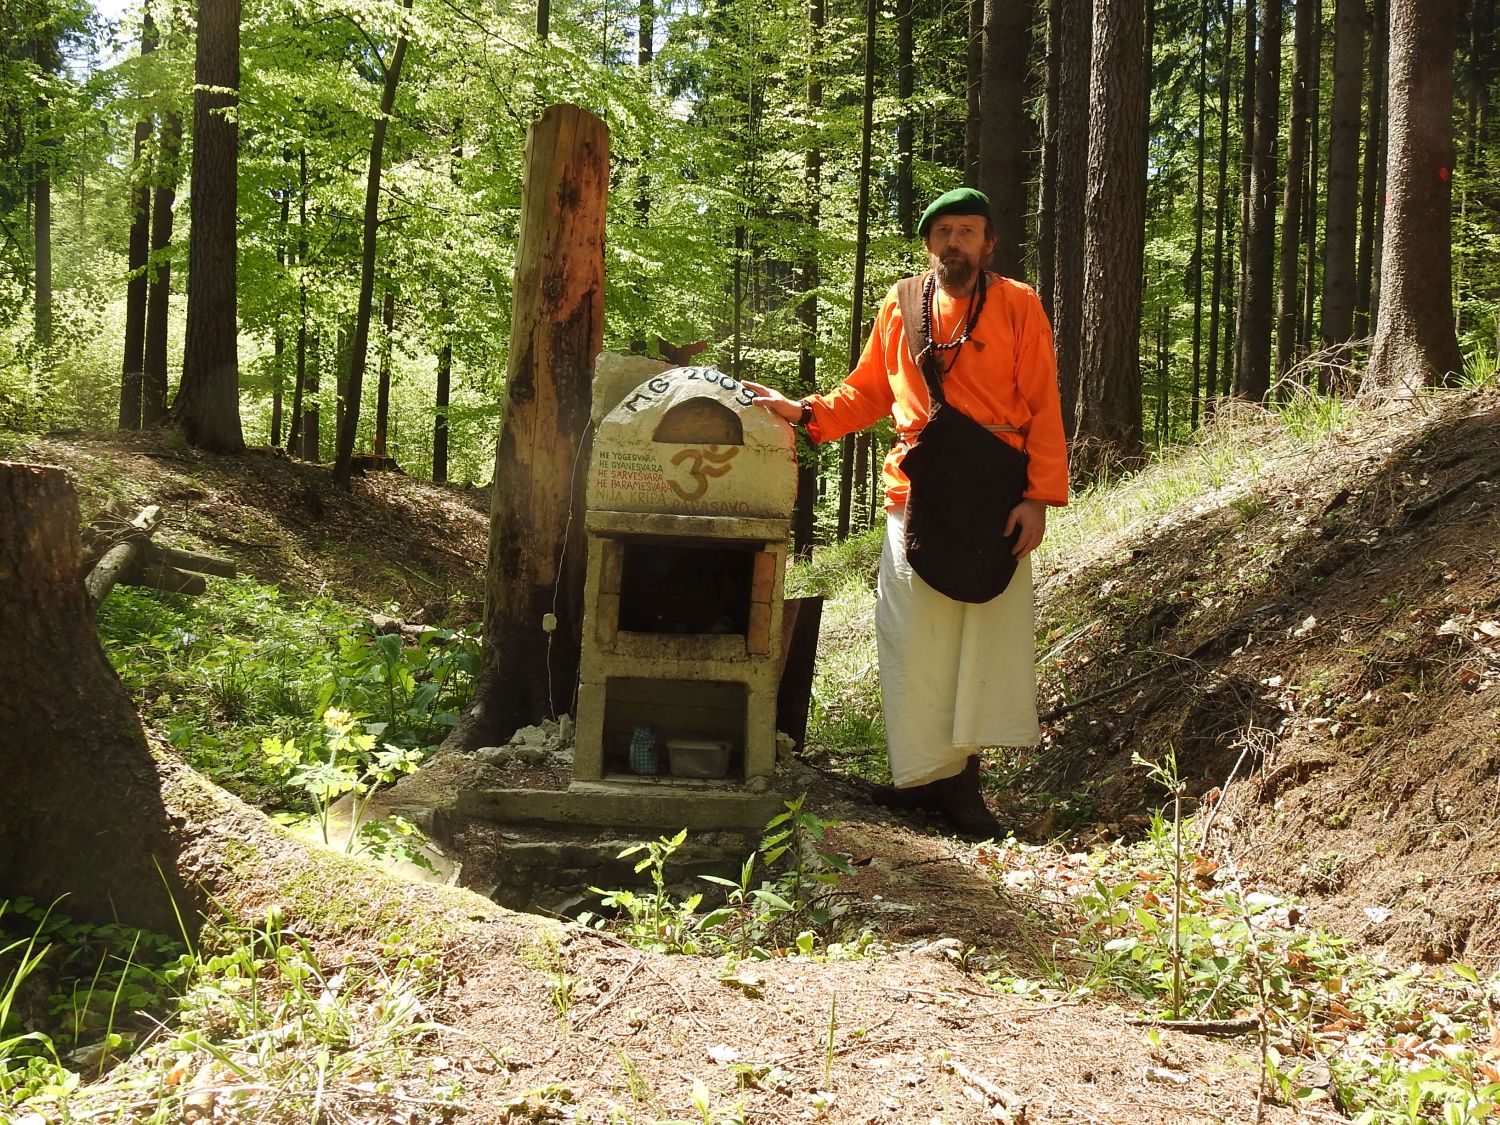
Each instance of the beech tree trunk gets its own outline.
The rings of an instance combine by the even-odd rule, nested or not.
[[[571,710],[578,681],[585,567],[583,520],[586,475],[573,467],[588,464],[592,373],[603,339],[604,295],[603,241],[609,173],[609,134],[600,119],[573,105],[552,105],[530,129],[526,149],[505,412],[496,455],[486,587],[485,662],[473,700],[448,740],[450,745],[473,747],[507,739],[519,727]],[[555,631],[545,632],[544,618],[556,614]]]
[[[0,462],[0,527],[25,529],[25,534],[0,535],[0,682],[6,685],[0,734],[0,768],[8,781],[0,789],[0,899],[24,894],[45,903],[66,895],[63,911],[76,918],[102,923],[115,921],[176,935],[178,912],[191,927],[198,909],[177,874],[175,841],[161,798],[159,779],[135,709],[102,650],[83,585],[78,498],[62,469]]]
[[[1320,338],[1323,348],[1336,348],[1330,358],[1336,373],[1320,375],[1320,391],[1349,391],[1346,369],[1351,357],[1346,344],[1353,338],[1356,289],[1356,225],[1359,191],[1360,104],[1364,46],[1364,0],[1336,0],[1332,100],[1326,201],[1322,304]]]
[[[1052,310],[1059,385],[1065,434],[1071,439],[1076,428],[1080,373],[1080,358],[1083,303],[1085,205],[1088,185],[1089,145],[1089,91],[1091,67],[1092,25],[1089,0],[1050,0],[1060,11],[1061,30],[1055,61],[1059,74],[1057,118],[1057,162],[1054,228],[1053,280],[1054,298]]]
[[[967,186],[977,186],[979,181],[982,135],[981,97],[983,80],[985,0],[969,0],[967,7],[969,26],[965,89],[966,111],[964,142],[964,181]]]
[[[192,172],[192,231],[189,250],[188,301],[182,380],[171,413],[191,445],[214,452],[231,453],[245,449],[239,411],[237,340],[237,125],[233,116],[238,105],[240,0],[200,0],[196,51]]]
[[[1234,52],[1234,0],[1223,0],[1223,49],[1218,90],[1219,99],[1218,116],[1219,128],[1215,201],[1215,230],[1212,257],[1212,277],[1209,318],[1209,347],[1204,382],[1204,415],[1211,414],[1219,385],[1220,349],[1220,328],[1226,270],[1225,257],[1225,236],[1232,217],[1229,211],[1229,135],[1231,90]],[[1223,354],[1227,357],[1230,351],[1226,346]]]
[[[1202,334],[1204,275],[1204,240],[1206,177],[1207,62],[1209,51],[1209,16],[1211,0],[1201,0],[1196,84],[1197,116],[1197,132],[1194,219],[1194,248],[1192,279],[1194,307],[1191,344],[1190,429],[1196,429],[1199,421],[1202,393]]]
[[[1142,307],[1145,195],[1144,153],[1149,95],[1146,44],[1146,0],[1098,0],[1093,10],[1093,78],[1090,88],[1089,178],[1086,204],[1081,382],[1075,445],[1080,472],[1094,476],[1134,462],[1142,454],[1142,378],[1139,350]]]
[[[453,352],[451,343],[444,342],[438,353],[437,360],[432,466],[432,478],[435,483],[445,483],[448,478],[448,439],[449,435],[448,412],[451,395],[451,379]]]
[[[381,323],[382,327],[381,356],[378,375],[376,415],[372,451],[376,457],[383,458],[388,456],[387,450],[390,400],[391,355],[395,302],[395,287],[388,283],[383,295]]]
[[[904,238],[914,237],[916,209],[913,169],[915,129],[914,125],[915,111],[911,103],[915,80],[913,23],[915,2],[900,4],[897,14],[897,62],[899,113],[897,124],[897,224]]]
[[[145,164],[145,149],[152,130],[152,123],[148,115],[136,123],[131,174],[134,181],[129,192],[131,221],[127,243],[127,267],[126,300],[121,383],[119,401],[118,428],[122,430],[141,429],[145,331],[148,280],[146,270],[150,244],[150,213],[151,187]],[[142,56],[149,52],[148,37],[143,35]],[[149,27],[149,12],[145,18]]]
[[[1300,303],[1299,295],[1302,206],[1308,143],[1308,84],[1313,62],[1312,54],[1314,7],[1313,0],[1295,0],[1293,65],[1291,81],[1285,192],[1282,205],[1276,338],[1275,376],[1282,379],[1297,361]]]
[[[866,0],[866,20],[864,54],[863,119],[857,209],[857,225],[848,356],[850,369],[855,366],[862,351],[864,322],[865,280],[868,240],[875,76],[877,61],[877,22],[880,0]],[[855,435],[845,435],[840,444],[840,488],[837,521],[837,536],[842,542],[851,532],[858,448]]]
[[[1237,395],[1257,402],[1266,398],[1270,384],[1275,254],[1275,220],[1282,14],[1280,0],[1258,0],[1254,125],[1244,263],[1245,290],[1239,330],[1239,357],[1234,390]]]
[[[353,454],[358,427],[363,380],[366,368],[373,296],[384,142],[407,49],[407,38],[404,17],[411,9],[412,0],[405,0],[402,6],[403,20],[384,78],[378,116],[373,127],[367,176],[363,221],[361,276],[354,330],[336,437],[336,453],[333,474],[335,481],[347,489],[351,479]]]
[[[1456,0],[1393,0],[1390,7],[1390,37],[1386,217],[1382,248],[1380,315],[1372,356],[1361,389],[1414,393],[1423,387],[1440,384],[1462,370],[1452,305],[1451,203],[1454,150],[1452,129],[1453,67],[1457,18]]]
[[[173,217],[180,166],[182,123],[179,113],[170,110],[165,113],[159,135],[156,180],[152,199],[151,266],[148,272],[144,361],[142,420],[144,426],[157,426],[167,419],[168,375],[168,330],[170,314],[171,263],[167,256],[173,236]]]
[[[1387,101],[1386,65],[1388,53],[1388,10],[1385,0],[1372,0],[1372,30],[1368,89],[1366,97],[1367,113],[1364,165],[1362,171],[1360,233],[1357,259],[1354,334],[1356,339],[1364,339],[1373,333],[1376,321],[1376,297],[1378,290],[1375,276],[1379,261],[1383,211],[1380,202],[1384,189],[1386,107]]]
[[[1031,0],[985,0],[981,96],[978,187],[989,197],[997,242],[989,266],[1001,275],[1019,279],[1025,276],[1025,255],[1029,135],[1025,109],[1031,15]]]
[[[808,0],[809,39],[807,93],[808,118],[816,131],[804,157],[804,182],[808,211],[798,289],[797,315],[800,327],[798,389],[803,395],[818,391],[817,352],[820,319],[818,291],[821,277],[818,241],[821,221],[822,145],[819,129],[823,98],[820,58],[822,52],[826,15],[824,0]],[[820,478],[819,451],[798,431],[798,494],[792,522],[793,549],[800,555],[809,555],[814,544],[816,508]]]

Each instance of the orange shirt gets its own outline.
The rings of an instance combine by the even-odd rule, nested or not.
[[[1029,453],[1027,498],[1059,506],[1068,503],[1068,470],[1051,330],[1038,297],[1028,285],[990,273],[986,302],[969,341],[963,345],[942,383],[948,402],[983,425],[1012,427],[1016,432],[995,435]],[[830,441],[870,425],[888,414],[895,420],[898,437],[883,466],[887,509],[904,507],[910,484],[900,466],[907,449],[928,419],[928,390],[908,347],[894,286],[885,298],[857,366],[840,386],[825,395],[811,395],[812,417],[806,431],[814,442]],[[934,337],[949,340],[968,310],[968,298],[952,299],[938,286],[934,301]]]

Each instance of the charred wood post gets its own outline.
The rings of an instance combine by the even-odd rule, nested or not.
[[[517,728],[570,710],[579,680],[585,562],[583,527],[585,473],[578,468],[588,465],[593,366],[603,344],[604,280],[603,239],[609,172],[609,137],[605,125],[589,112],[571,105],[553,105],[532,127],[527,140],[505,411],[497,448],[486,586],[484,667],[472,701],[448,742],[468,748],[507,739]]]

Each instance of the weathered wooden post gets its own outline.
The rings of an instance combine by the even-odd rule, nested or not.
[[[45,903],[66,894],[62,912],[95,921],[120,921],[174,935],[178,917],[191,926],[198,912],[176,873],[176,850],[160,791],[160,782],[134,706],[101,649],[84,587],[77,496],[62,469],[0,462],[0,772],[7,780],[0,788],[0,898],[25,894]]]
[[[583,520],[592,373],[603,339],[604,289],[603,243],[609,170],[608,132],[601,120],[575,105],[553,105],[530,129],[526,149],[506,401],[494,476],[485,613],[485,663],[474,698],[448,743],[465,749],[507,739],[517,728],[570,710],[578,679],[585,558]]]

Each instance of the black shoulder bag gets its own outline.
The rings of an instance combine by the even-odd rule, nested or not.
[[[931,332],[932,275],[901,280],[896,289],[908,346],[929,390],[929,419],[900,463],[910,483],[904,526],[906,557],[914,572],[940,593],[959,601],[983,604],[1004,591],[1018,566],[1013,552],[1019,533],[1003,534],[1008,515],[1022,501],[1027,482],[1028,456],[946,401],[942,388],[941,350],[956,351],[967,341],[982,308],[986,281],[982,271],[978,280],[977,299],[960,338],[945,345],[934,344]]]

